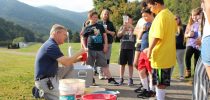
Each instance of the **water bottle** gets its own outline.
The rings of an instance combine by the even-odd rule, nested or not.
[[[68,50],[68,54],[70,58],[71,57],[73,53],[73,51],[71,47],[72,46],[69,46]]]

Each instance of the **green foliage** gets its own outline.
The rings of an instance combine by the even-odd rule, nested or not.
[[[77,32],[72,35],[72,39],[70,41],[75,43],[79,43],[80,41],[80,36],[78,32]]]
[[[134,24],[136,24],[136,23],[141,16],[140,10],[140,4],[138,1],[130,2],[126,1],[128,0],[112,0],[114,1],[108,0],[93,0],[96,11],[100,13],[101,12],[103,8],[108,8],[112,11],[111,18],[111,22],[112,20],[117,29],[122,25],[122,15],[125,13],[131,14],[134,18]],[[177,14],[181,16],[182,20],[185,24],[189,21],[188,20],[190,13],[193,8],[200,7],[200,0],[166,0],[164,1],[166,6],[167,7],[175,14]]]
[[[110,14],[110,18],[117,30],[121,26],[123,22],[122,21],[122,15],[126,13],[132,15],[134,20],[134,23],[135,25],[140,17],[140,3],[137,1],[133,2],[129,2],[126,0],[112,0],[114,1],[108,0],[93,0],[94,2],[94,6],[96,10],[96,11],[100,13],[101,12],[103,8],[108,8],[110,9],[112,13]]]
[[[175,14],[181,15],[179,16],[181,17],[183,22],[186,24],[187,24],[189,17],[191,13],[190,13],[192,9],[199,7],[200,7],[200,0],[165,0],[166,7],[167,7]]]
[[[14,44],[17,43],[21,42],[25,42],[25,38],[23,37],[18,37],[14,39],[12,43]]]
[[[8,45],[9,43],[10,45],[11,41],[0,41],[0,46],[3,47],[9,46]]]
[[[35,41],[35,34],[29,30],[22,27],[18,25],[11,22],[5,21],[4,19],[0,18],[0,27],[1,25],[0,30],[1,37],[0,35],[0,41],[14,41],[12,40],[18,37],[22,37],[25,39],[23,40],[27,42],[31,42]]]

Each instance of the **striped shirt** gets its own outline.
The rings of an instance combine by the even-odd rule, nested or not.
[[[210,85],[210,82],[207,74],[206,69],[203,63],[202,62],[201,58],[200,58],[197,63],[194,76],[193,88],[192,99],[193,100],[210,100],[210,98],[208,99],[208,93]]]

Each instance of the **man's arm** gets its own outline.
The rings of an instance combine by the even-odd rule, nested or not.
[[[147,56],[149,59],[151,56],[152,51],[155,46],[160,39],[158,38],[152,38],[151,46],[150,44],[149,47],[147,51],[146,50]]]
[[[67,67],[68,66],[69,66],[76,62],[80,61],[81,58],[79,56],[83,53],[85,52],[85,48],[84,50],[83,48],[78,51],[80,52],[78,52],[71,57],[65,56],[63,56],[57,59],[58,62]]]
[[[111,35],[114,36],[115,34],[115,32],[114,31],[110,31],[106,29],[105,28],[106,33]]]
[[[194,32],[192,31],[191,30],[191,26],[188,24],[186,28],[185,35],[184,34],[185,38],[189,38],[194,36]]]
[[[86,42],[87,38],[83,36],[81,36],[81,43],[83,48],[86,49],[87,49],[87,47]]]
[[[121,27],[120,28],[117,34],[117,37],[121,37],[125,32],[125,27],[123,26]]]
[[[103,33],[104,42],[104,46],[103,51],[106,53],[108,50],[108,43],[107,34],[105,33]]]

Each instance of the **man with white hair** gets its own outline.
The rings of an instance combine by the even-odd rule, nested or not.
[[[35,77],[34,75],[35,82],[35,86],[40,90],[44,92],[44,98],[47,100],[58,100],[59,98],[59,93],[58,84],[59,86],[58,79],[58,73],[57,75],[58,67],[58,63],[59,63],[65,66],[69,66],[73,64],[75,62],[79,60],[79,58],[78,57],[86,50],[82,49],[77,53],[71,57],[65,56],[63,54],[60,49],[58,45],[63,44],[67,37],[67,29],[63,26],[58,24],[54,24],[56,25],[53,25],[50,32],[50,36],[48,40],[41,46],[37,53],[35,61]]]

